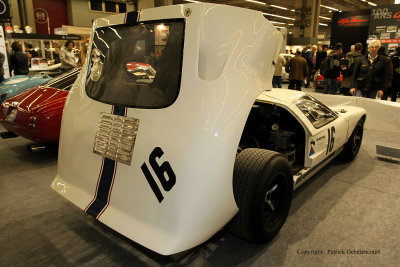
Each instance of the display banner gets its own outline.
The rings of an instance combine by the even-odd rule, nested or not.
[[[3,63],[4,74],[4,78],[6,79],[10,78],[9,67],[8,58],[6,49],[5,44],[4,30],[2,26],[0,26],[0,52],[4,54],[5,58],[4,65]]]
[[[9,5],[8,0],[0,0],[0,22],[9,22],[11,21]]]
[[[368,35],[368,27],[371,9],[363,9],[359,10],[340,12],[334,12],[332,17],[331,44],[333,46],[337,43],[342,43],[343,47],[343,52],[346,53],[350,51],[350,46],[355,44],[359,42],[365,45]]]
[[[49,34],[53,34],[55,28],[59,28],[63,25],[69,25],[68,20],[67,7],[66,0],[33,0],[33,8],[34,8],[33,12],[35,23],[36,29],[36,33]]]
[[[370,20],[369,24],[368,37],[368,42],[374,39],[380,40],[381,44],[386,48],[386,52],[389,54],[393,52],[400,42],[400,5],[390,5],[378,6],[371,9]]]

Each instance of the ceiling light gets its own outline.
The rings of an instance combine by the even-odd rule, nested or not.
[[[274,26],[277,28],[284,28],[286,27],[278,26]]]
[[[332,19],[327,17],[321,16],[318,17],[325,19],[330,20]]]
[[[324,26],[328,26],[328,24],[323,23],[319,23],[319,25]]]
[[[184,1],[195,3],[202,3],[200,1],[190,0],[186,0]]]
[[[246,0],[244,1],[255,3],[255,4],[266,5],[266,3],[258,1],[252,0]]]
[[[283,16],[273,14],[267,13],[263,13],[263,15],[271,16],[276,17],[277,17],[290,20],[296,20],[293,18],[291,18]]]
[[[377,6],[378,5],[372,2],[368,2],[368,4],[373,6]]]
[[[295,25],[291,23],[287,24],[290,26],[294,26]]]
[[[270,21],[271,23],[276,24],[284,24],[286,23],[274,21]]]
[[[280,8],[278,9],[289,10],[287,8],[275,5],[270,5],[271,7]]]
[[[324,8],[330,9],[336,11],[340,11],[338,9],[328,6],[323,5],[319,5],[322,7],[326,7]]]
[[[295,9],[291,9],[290,11],[295,12]]]

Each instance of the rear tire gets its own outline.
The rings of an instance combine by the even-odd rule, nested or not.
[[[274,238],[283,225],[288,215],[291,203],[293,190],[293,179],[290,165],[286,158],[281,154],[271,151],[260,149],[251,148],[244,150],[237,155],[235,165],[233,179],[233,185],[234,195],[239,211],[234,218],[230,227],[230,231],[234,234],[249,241],[257,243],[264,243]]]
[[[361,146],[363,134],[363,128],[364,120],[361,118],[358,122],[353,131],[349,139],[345,144],[343,150],[340,155],[340,158],[347,161],[352,161],[357,155]]]

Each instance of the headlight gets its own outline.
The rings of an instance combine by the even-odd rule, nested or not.
[[[10,122],[8,123],[13,123],[15,121],[17,113],[17,109],[12,109],[10,113],[7,116],[5,120],[6,121]]]

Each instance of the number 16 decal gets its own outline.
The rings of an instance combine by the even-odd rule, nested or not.
[[[164,153],[160,147],[156,147],[150,154],[149,158],[149,162],[153,170],[161,184],[163,189],[166,191],[170,191],[176,182],[176,177],[168,161],[164,161],[160,166],[156,159],[161,157]],[[150,186],[157,198],[160,204],[164,198],[163,195],[154,178],[147,167],[146,163],[143,163],[141,167],[142,170]],[[165,176],[167,173],[168,179]]]
[[[326,154],[330,153],[332,150],[334,146],[334,138],[335,128],[333,125],[330,130],[329,128],[328,131],[328,142]]]

